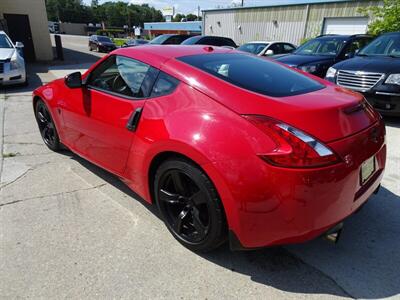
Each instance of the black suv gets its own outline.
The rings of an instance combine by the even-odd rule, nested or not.
[[[109,37],[96,35],[92,35],[89,39],[89,51],[96,50],[99,52],[108,52],[112,51],[116,49],[116,46]]]
[[[156,44],[161,45],[176,44],[174,45],[180,44],[187,39],[192,37],[192,35],[174,34],[165,34],[158,36],[152,40],[151,40],[149,44]]]
[[[186,40],[181,44],[184,45],[205,45],[216,46],[225,47],[236,48],[237,46],[233,40],[229,38],[217,36],[195,36]]]
[[[379,111],[383,114],[396,116],[400,116],[400,32],[386,33],[377,38],[364,48],[359,51],[354,58],[338,63],[331,67],[327,72],[326,79],[346,88],[363,93],[367,100]]]
[[[311,40],[300,46],[294,51],[292,53],[273,57],[278,61],[293,67],[320,77],[324,78],[329,67],[338,62],[355,56],[356,51],[369,43],[373,38],[372,36],[364,35],[323,35]]]

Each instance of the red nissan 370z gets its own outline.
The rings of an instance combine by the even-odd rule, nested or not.
[[[33,94],[33,106],[38,125],[45,144],[55,152],[63,145],[80,156],[118,176],[132,189],[147,201],[156,204],[168,229],[176,239],[191,250],[207,252],[229,239],[232,249],[254,248],[307,241],[333,231],[347,217],[359,209],[379,187],[383,174],[386,157],[385,128],[379,114],[358,94],[266,59],[223,48],[199,46],[159,46],[153,45],[116,50],[99,61],[84,74],[75,73],[38,88]]]

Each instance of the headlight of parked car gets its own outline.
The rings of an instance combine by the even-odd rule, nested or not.
[[[15,70],[20,68],[20,65],[17,59],[17,56],[15,55],[13,56],[12,57],[10,61],[10,70]]]
[[[386,79],[385,83],[389,84],[393,84],[400,85],[400,74],[392,74]]]
[[[317,70],[317,65],[306,65],[302,66],[299,66],[298,68],[303,71],[309,73],[315,73]]]
[[[334,78],[336,76],[337,70],[335,68],[331,67],[327,70],[326,76],[327,80],[329,78]]]

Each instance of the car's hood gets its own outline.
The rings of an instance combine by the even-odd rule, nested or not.
[[[284,56],[276,57],[272,57],[275,59],[280,62],[290,66],[295,67],[307,64],[328,62],[333,60],[333,58],[329,56],[308,55],[306,55],[289,54]]]
[[[9,59],[11,58],[15,51],[15,49],[13,48],[0,48],[0,60],[4,60]]]
[[[354,58],[343,61],[335,65],[335,68],[342,70],[355,71],[360,71],[382,73],[396,73],[394,72],[400,73],[400,58],[382,57],[361,57],[359,56]]]

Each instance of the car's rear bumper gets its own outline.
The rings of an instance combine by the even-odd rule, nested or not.
[[[386,146],[384,142],[375,143],[369,140],[372,128],[351,137],[328,145],[344,158],[344,162],[332,166],[316,169],[292,169],[272,167],[257,157],[242,161],[220,162],[214,162],[213,166],[217,169],[225,171],[223,184],[218,180],[213,179],[219,191],[224,204],[230,229],[243,248],[256,248],[274,245],[304,242],[317,237],[356,211],[363,204],[378,187],[382,178],[386,159]],[[360,182],[360,170],[362,162],[374,155],[376,159],[376,165],[375,172],[363,186]],[[229,168],[233,169],[229,172],[225,172]]]

